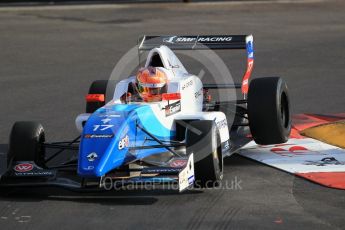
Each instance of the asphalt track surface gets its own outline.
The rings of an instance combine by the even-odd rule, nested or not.
[[[107,79],[116,63],[136,42],[140,34],[254,34],[256,55],[254,76],[281,75],[289,85],[294,113],[328,113],[345,112],[344,81],[345,2],[340,1],[316,2],[294,2],[272,3],[261,3],[175,4],[103,6],[84,7],[14,8],[0,9],[0,101],[1,115],[0,138],[1,149],[5,150],[12,123],[18,120],[37,120],[44,124],[49,141],[72,139],[77,134],[73,125],[75,116],[84,111],[84,97],[91,82],[96,79]],[[224,181],[230,185],[230,189],[192,191],[182,195],[172,191],[116,191],[99,194],[81,194],[52,189],[20,190],[2,195],[0,199],[0,229],[97,229],[305,229],[345,229],[345,191],[329,189],[235,155],[226,160]],[[223,58],[226,63],[240,63],[231,54],[224,54]],[[240,185],[231,189],[231,183],[236,181]],[[232,73],[241,73],[235,69]]]

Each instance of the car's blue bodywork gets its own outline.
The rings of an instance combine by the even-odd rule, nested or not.
[[[118,104],[116,105],[108,105],[99,109],[90,116],[84,127],[79,151],[78,174],[82,176],[99,177],[103,176],[110,171],[123,165],[128,163],[148,156],[166,151],[166,148],[155,148],[134,150],[134,147],[143,146],[150,146],[158,143],[151,139],[140,127],[142,127],[150,133],[159,139],[168,141],[175,137],[175,131],[164,127],[154,114],[151,107],[146,104]],[[88,157],[91,153],[95,154],[92,158]]]

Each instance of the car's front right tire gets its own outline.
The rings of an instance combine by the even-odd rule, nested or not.
[[[45,149],[44,145],[45,139],[45,135],[43,127],[40,123],[36,122],[26,121],[19,121],[14,124],[12,128],[10,136],[9,149],[9,160],[13,159],[13,161],[33,161],[39,166],[44,167],[45,157]]]

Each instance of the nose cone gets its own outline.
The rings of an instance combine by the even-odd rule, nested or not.
[[[116,167],[121,166],[126,154],[126,148],[129,144],[130,128],[131,124],[136,122],[131,122],[131,111],[134,109],[127,105],[125,110],[124,105],[117,105],[115,106],[102,108],[98,110],[90,116],[83,129],[79,152],[78,173],[83,176],[94,176],[99,177]]]

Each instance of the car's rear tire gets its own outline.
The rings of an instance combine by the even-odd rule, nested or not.
[[[91,85],[89,89],[89,94],[104,94],[105,99],[106,98],[106,94],[108,82],[108,80],[95,80]],[[92,113],[94,112],[105,105],[105,101],[103,102],[87,102],[86,105],[86,113]]]
[[[43,144],[45,141],[45,135],[43,127],[40,123],[36,122],[24,121],[14,123],[10,136],[9,149],[9,160],[13,159],[13,161],[33,161],[39,166],[44,167],[45,157],[45,149]]]
[[[291,114],[287,84],[280,77],[266,77],[264,78],[258,78],[252,80],[249,87],[248,100],[248,114],[250,130],[253,138],[257,144],[266,145],[283,143],[287,141],[291,131]]]
[[[201,121],[191,121],[188,126],[186,131],[186,135],[187,153],[193,153],[194,155],[195,187],[203,188],[212,187],[218,186],[223,176],[223,158],[221,150],[221,146],[219,132],[214,121],[205,120]]]

